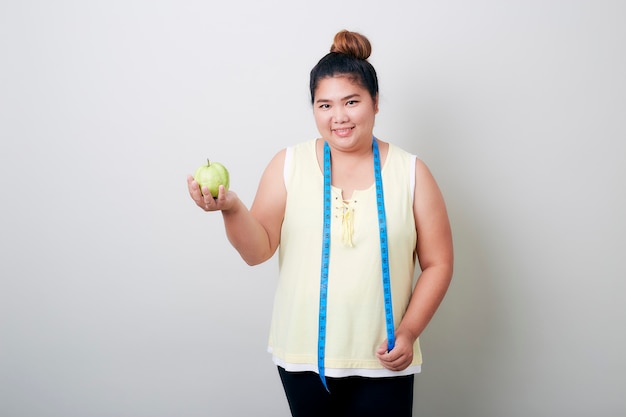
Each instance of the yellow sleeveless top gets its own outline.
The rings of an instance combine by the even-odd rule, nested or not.
[[[329,267],[325,364],[327,377],[357,375],[374,377],[381,376],[404,375],[419,372],[422,359],[418,340],[414,346],[414,360],[410,367],[400,373],[384,369],[375,356],[376,349],[386,338],[386,333],[375,183],[365,190],[354,190],[351,201],[343,201],[341,190],[332,186],[330,262]],[[315,139],[293,146],[286,151],[285,180],[287,199],[279,249],[279,276],[275,296],[269,340],[269,348],[275,363],[290,371],[317,370],[317,350],[323,211],[323,175],[316,156]],[[391,285],[395,327],[399,325],[411,298],[416,256],[416,234],[413,210],[413,193],[415,157],[390,143],[386,160],[381,162],[387,224]]]

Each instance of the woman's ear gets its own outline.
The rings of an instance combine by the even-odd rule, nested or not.
[[[374,99],[374,108],[375,114],[377,114],[379,110],[378,104],[379,98],[378,93],[377,93]]]

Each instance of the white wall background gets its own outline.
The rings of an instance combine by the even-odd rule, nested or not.
[[[455,277],[446,300],[422,339],[426,365],[416,381],[416,417],[619,416],[626,415],[625,302],[626,124],[626,4],[621,1],[548,0],[476,1],[321,1],[300,3],[287,0],[222,2],[125,0],[121,1],[1,1],[0,7],[0,415],[8,417],[287,416],[288,410],[276,372],[265,349],[276,270],[275,259],[259,267],[247,267],[225,240],[220,216],[199,211],[187,196],[185,177],[208,156],[229,166],[233,188],[247,204],[251,203],[261,172],[273,154],[283,147],[316,136],[308,99],[308,71],[329,48],[335,31],[345,28],[364,32],[373,42],[372,62],[379,72],[382,98],[376,134],[422,156],[434,172],[448,202],[457,255]]]

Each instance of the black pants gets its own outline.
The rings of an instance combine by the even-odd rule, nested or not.
[[[348,417],[386,416],[403,417],[412,417],[414,375],[397,377],[377,378],[354,377],[336,378],[326,378],[330,393],[326,391],[318,375],[313,372],[288,372],[278,366],[279,373],[293,417],[323,417],[327,416]]]

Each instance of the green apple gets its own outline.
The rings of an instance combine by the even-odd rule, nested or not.
[[[218,162],[210,162],[207,158],[207,163],[197,168],[194,175],[194,179],[199,185],[201,190],[206,186],[214,198],[218,197],[219,190],[219,186],[223,185],[227,191],[229,187],[229,173],[225,166]]]

